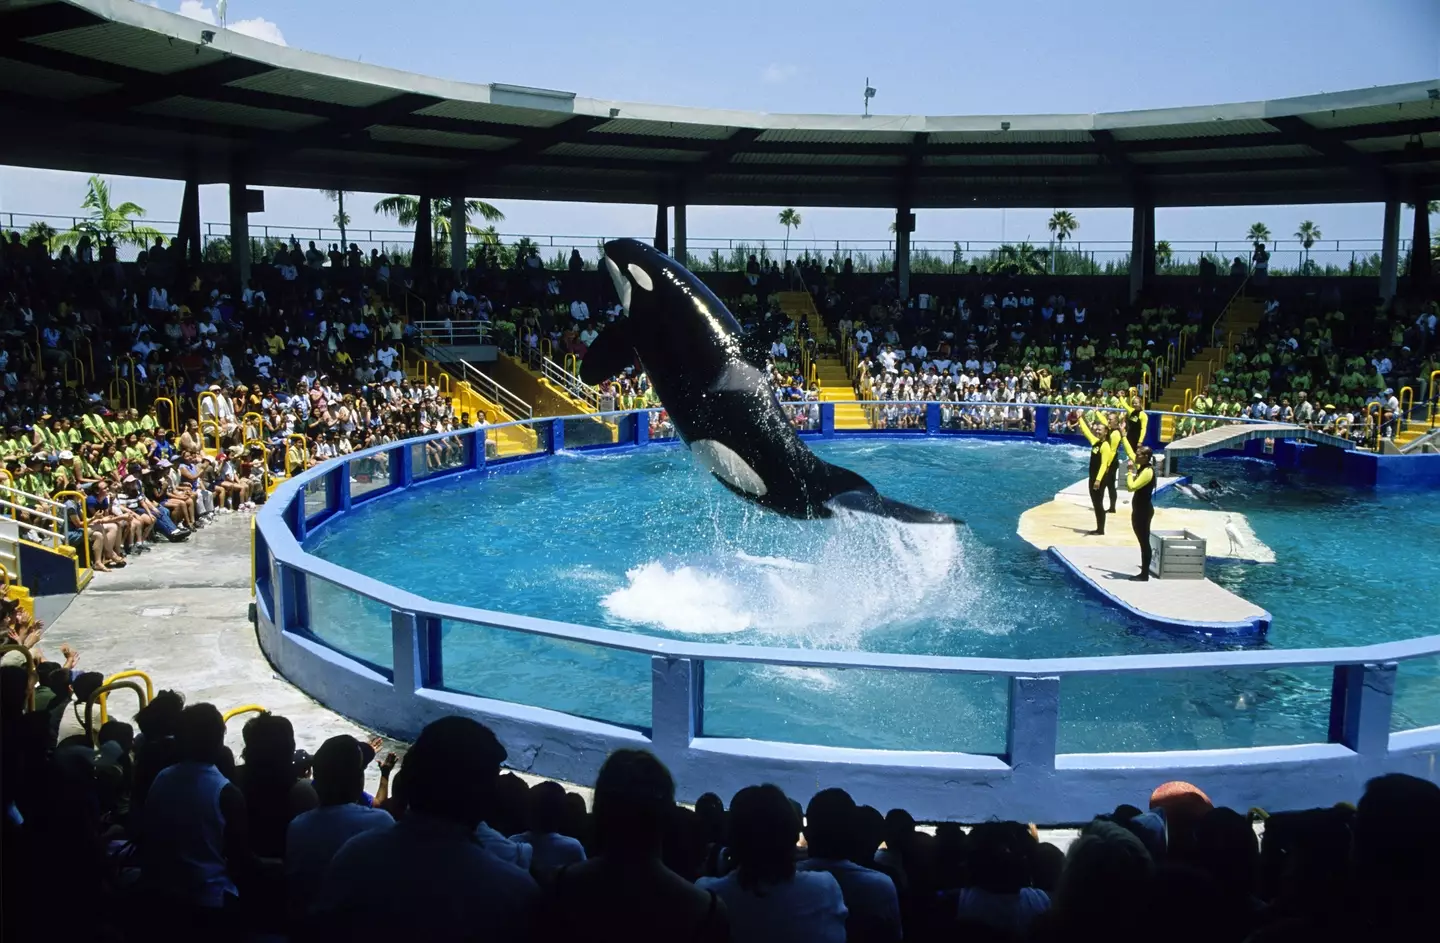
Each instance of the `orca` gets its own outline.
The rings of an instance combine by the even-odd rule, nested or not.
[[[699,462],[733,493],[771,511],[797,519],[823,519],[842,509],[864,512],[911,523],[959,524],[953,517],[885,498],[860,474],[819,459],[801,440],[777,401],[766,372],[765,350],[743,336],[735,318],[707,286],[675,260],[637,239],[619,239],[604,244],[604,262],[626,313],[601,331],[581,362],[580,379],[593,385],[640,363],[679,435]]]

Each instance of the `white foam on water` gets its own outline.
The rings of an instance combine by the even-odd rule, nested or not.
[[[806,546],[787,556],[754,554],[729,548],[697,558],[647,562],[627,572],[627,584],[601,599],[604,610],[617,619],[685,634],[730,634],[750,631],[756,642],[808,648],[856,648],[862,634],[925,616],[948,615],[971,610],[980,590],[967,575],[964,544],[956,527],[905,523],[864,513],[840,511],[829,521],[801,525],[800,542]]]

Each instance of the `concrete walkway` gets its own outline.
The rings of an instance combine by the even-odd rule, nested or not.
[[[41,644],[52,658],[64,642],[80,652],[79,668],[109,675],[131,668],[147,671],[158,690],[172,688],[184,693],[189,703],[213,702],[222,712],[245,704],[258,704],[293,721],[298,747],[314,753],[327,738],[344,732],[366,740],[373,734],[316,702],[274,672],[263,655],[248,617],[249,581],[250,513],[222,514],[186,542],[153,544],[150,552],[133,558],[126,568],[97,574],[86,591],[74,598],[46,632]],[[133,694],[123,692],[110,696],[111,715],[129,721],[134,713]],[[242,747],[241,730],[248,714],[230,724],[227,741],[238,758]],[[62,734],[82,732],[72,713]],[[378,774],[371,764],[368,784],[373,790]],[[403,747],[388,740],[384,749]]]

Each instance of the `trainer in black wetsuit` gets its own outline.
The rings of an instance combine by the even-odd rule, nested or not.
[[[1127,407],[1124,423],[1124,437],[1129,446],[1127,454],[1132,453],[1140,448],[1144,441],[1148,426],[1148,413],[1141,409],[1136,402],[1131,401]]]
[[[1079,420],[1079,427],[1091,446],[1087,482],[1090,497],[1096,520],[1096,529],[1089,535],[1103,535],[1105,528],[1105,511],[1104,502],[1106,482],[1110,480],[1114,465],[1116,452],[1123,440],[1118,433],[1106,426],[1101,426],[1102,435],[1098,435],[1091,429],[1082,413]]]
[[[1123,442],[1132,463],[1126,478],[1127,489],[1131,492],[1132,528],[1140,545],[1141,557],[1141,568],[1139,574],[1130,578],[1139,581],[1148,581],[1152,552],[1149,537],[1154,513],[1153,496],[1156,482],[1153,464],[1153,452],[1147,447],[1142,446],[1137,450],[1131,450],[1128,439]]]

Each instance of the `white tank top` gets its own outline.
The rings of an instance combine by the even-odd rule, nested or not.
[[[220,807],[220,793],[229,782],[214,765],[186,761],[168,767],[157,776],[146,799],[140,845],[143,883],[152,890],[196,906],[220,908],[226,895],[238,894],[230,878],[224,853],[225,819]]]

